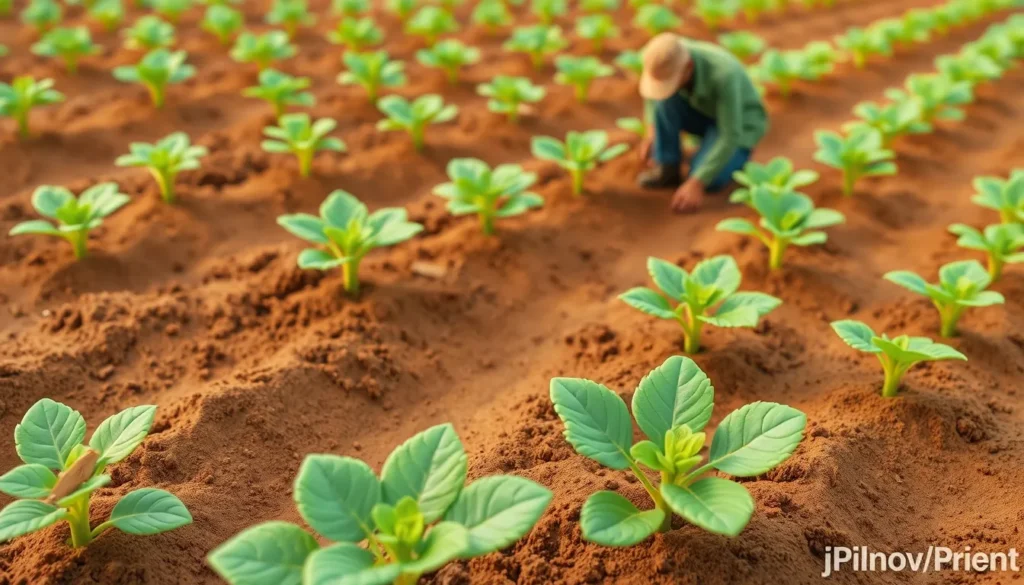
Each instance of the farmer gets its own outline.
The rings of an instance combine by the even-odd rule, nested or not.
[[[638,91],[645,100],[650,127],[640,153],[644,162],[653,159],[653,166],[638,177],[639,185],[649,189],[676,188],[670,204],[676,212],[691,212],[698,209],[706,192],[718,192],[730,182],[733,172],[742,168],[749,159],[753,149],[766,132],[768,124],[766,111],[758,92],[742,64],[728,52],[712,44],[685,39],[671,33],[662,33],[650,40],[644,48],[642,55],[643,70]],[[680,167],[683,161],[680,133],[689,133],[700,140],[700,147],[690,162],[689,175],[684,182]]]

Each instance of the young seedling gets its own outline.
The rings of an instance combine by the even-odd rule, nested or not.
[[[801,79],[810,80],[817,80],[826,75],[833,72],[836,63],[841,60],[841,56],[830,43],[822,41],[816,41],[808,44],[802,50],[803,57],[805,65],[805,71],[801,74]]]
[[[428,125],[444,123],[454,119],[458,112],[457,105],[445,105],[442,96],[435,94],[428,94],[419,97],[411,102],[402,96],[390,95],[380,99],[378,103],[378,108],[387,118],[378,122],[377,127],[378,131],[405,131],[410,135],[415,150],[422,150],[425,145],[425,130]]]
[[[486,30],[489,35],[496,35],[499,30],[510,25],[513,21],[513,17],[508,8],[502,0],[481,0],[475,7],[471,15],[471,21],[476,25],[481,27]]]
[[[746,31],[735,31],[737,32],[726,33],[718,36],[718,43],[735,56],[742,61],[748,61],[764,51],[767,46],[766,42],[759,36],[753,33]]]
[[[905,44],[924,43],[931,40],[932,34],[936,27],[937,21],[933,11],[929,9],[910,9],[901,19],[902,29],[898,41]]]
[[[344,46],[346,50],[358,52],[366,50],[381,43],[384,37],[382,30],[378,27],[373,19],[369,17],[362,18],[347,18],[339,22],[334,30],[330,31],[327,36],[331,43]]]
[[[811,199],[804,195],[791,191],[779,192],[770,187],[754,187],[752,191],[750,205],[761,217],[759,224],[762,230],[746,219],[734,218],[723,220],[715,227],[719,231],[730,232],[755,238],[767,247],[769,252],[769,268],[774,271],[782,267],[783,257],[790,245],[805,246],[824,244],[827,240],[827,234],[819,229],[844,223],[845,219],[843,213],[830,209],[816,209]]]
[[[594,13],[611,12],[617,11],[621,4],[621,0],[580,0],[579,7],[582,12],[590,14]]]
[[[417,59],[422,65],[439,69],[443,71],[449,83],[458,83],[460,69],[479,61],[480,57],[479,49],[467,46],[457,39],[446,39],[429,48],[417,51],[416,55]]]
[[[409,19],[419,5],[418,0],[386,0],[386,6],[389,12],[393,13],[402,23],[407,23]]]
[[[282,585],[344,583],[414,585],[423,574],[436,571],[452,560],[473,558],[508,547],[529,533],[552,499],[551,491],[527,479],[510,475],[487,476],[466,486],[468,457],[451,424],[443,424],[419,433],[395,449],[384,463],[379,479],[367,464],[354,458],[323,454],[307,455],[300,468],[293,491],[299,514],[308,526],[333,543],[321,548],[315,538],[296,524],[273,521],[249,528],[214,550],[207,559],[216,572],[231,585]],[[252,575],[273,575],[267,580],[254,580]],[[271,556],[264,551],[278,551]]]
[[[810,64],[806,55],[800,51],[781,51],[774,49],[769,49],[762,54],[758,67],[758,76],[760,81],[774,84],[782,97],[788,97],[792,92],[792,83],[797,80],[813,78],[814,71]]]
[[[242,28],[244,21],[242,14],[237,10],[224,5],[213,5],[208,8],[200,25],[203,30],[215,36],[222,45],[227,46],[231,44],[235,37]]]
[[[406,241],[422,231],[423,225],[408,221],[406,210],[402,208],[385,208],[369,214],[366,206],[351,194],[341,190],[334,190],[320,206],[320,218],[303,213],[280,216],[277,221],[287,231],[304,240],[321,245],[326,249],[311,248],[301,251],[296,262],[300,268],[326,271],[341,266],[343,271],[343,281],[346,292],[353,296],[358,295],[360,286],[358,272],[361,260],[374,248],[391,246]]]
[[[38,35],[42,35],[60,23],[62,18],[62,10],[60,4],[52,0],[30,0],[26,7],[21,13],[21,19],[24,24],[34,29]]]
[[[91,35],[88,29],[84,27],[74,28],[55,28],[47,32],[42,39],[32,46],[32,52],[37,55],[62,59],[68,73],[73,74],[77,72],[79,61],[83,57],[100,53],[100,48],[92,42]]]
[[[151,7],[155,13],[165,18],[173,24],[177,24],[180,20],[181,16],[192,8],[192,0],[150,0]]]
[[[882,136],[882,148],[889,148],[895,139],[904,135],[930,132],[932,128],[930,124],[921,121],[921,105],[918,100],[906,99],[898,102],[894,102],[884,105],[879,105],[874,102],[863,102],[855,106],[854,113],[861,120],[843,127],[849,132],[857,125],[864,124],[880,132]]]
[[[35,234],[54,236],[67,240],[71,245],[76,259],[83,259],[87,254],[88,232],[102,224],[104,218],[115,212],[131,200],[128,196],[119,192],[118,184],[113,183],[101,183],[87,189],[77,198],[64,187],[54,186],[42,186],[36,189],[32,197],[32,205],[40,215],[57,221],[56,226],[45,220],[31,220],[19,223],[10,230],[9,235]]]
[[[205,147],[191,144],[189,136],[183,132],[175,132],[153,144],[143,143],[132,143],[129,147],[130,154],[119,156],[115,164],[122,167],[146,167],[157,183],[162,201],[173,204],[176,198],[174,186],[178,173],[185,170],[195,170],[201,167],[200,159],[209,153]]]
[[[974,178],[973,185],[977,193],[972,199],[974,203],[982,207],[997,211],[1000,215],[1001,222],[1005,224],[1018,223],[1024,223],[1024,170],[1018,169],[1012,172],[1008,179],[990,176]],[[2,97],[0,97],[0,112],[2,112]]]
[[[144,488],[127,493],[115,504],[107,520],[92,528],[90,522],[90,501],[93,493],[111,482],[111,476],[103,473],[107,467],[128,457],[142,442],[152,427],[157,406],[138,406],[126,409],[104,420],[85,445],[86,422],[80,413],[63,404],[44,398],[31,407],[14,430],[16,451],[23,463],[0,477],[0,491],[17,499],[0,511],[0,543],[38,531],[63,520],[69,523],[72,547],[85,547],[112,527],[133,535],[154,535],[190,524],[193,519],[183,503],[170,492],[154,488]]]
[[[945,360],[967,360],[966,356],[950,346],[933,342],[930,338],[901,335],[891,339],[885,334],[878,335],[867,325],[857,320],[839,320],[831,323],[832,328],[847,345],[859,351],[876,355],[883,367],[884,377],[882,396],[889,398],[897,396],[904,374],[915,365],[923,362]]]
[[[768,12],[777,6],[776,0],[739,0],[739,6],[748,22],[754,24],[759,20],[761,15]]]
[[[498,75],[491,82],[478,85],[477,92],[480,96],[488,97],[488,109],[493,112],[506,115],[510,123],[517,123],[523,104],[539,102],[546,94],[544,87],[534,85],[529,78]]]
[[[271,139],[262,141],[261,146],[264,151],[272,153],[293,153],[298,161],[300,176],[305,177],[310,176],[314,155],[320,151],[345,152],[345,143],[341,140],[327,135],[336,128],[337,122],[330,118],[322,118],[311,123],[310,116],[304,113],[294,113],[281,116],[278,121],[278,126],[268,126],[263,129],[263,134]]]
[[[179,51],[171,52],[166,49],[157,49],[147,53],[135,66],[123,66],[115,68],[113,72],[115,79],[127,83],[139,83],[146,87],[149,93],[154,107],[162,108],[165,102],[166,85],[180,83],[192,77],[195,73],[195,68],[185,63],[187,56],[186,51]]]
[[[29,76],[19,76],[14,79],[11,84],[0,82],[0,116],[13,118],[16,122],[19,136],[24,139],[29,137],[29,113],[34,107],[58,103],[64,101],[64,95],[53,88],[54,83],[52,79],[35,80]]]
[[[918,294],[928,297],[939,311],[940,319],[940,336],[945,337],[954,337],[957,333],[957,322],[968,307],[983,307],[1004,303],[1004,298],[999,292],[984,290],[992,283],[992,278],[979,262],[973,260],[948,263],[939,269],[939,281],[936,285],[928,283],[915,273],[907,271],[893,271],[884,275],[885,279]]]
[[[624,117],[616,120],[616,126],[622,129],[632,133],[642,140],[646,138],[648,134],[648,127],[646,123],[639,118],[631,117]]]
[[[1012,28],[1001,29],[997,27],[994,30],[990,29],[981,39],[965,46],[964,51],[978,54],[989,58],[1003,70],[1013,67],[1017,59],[1023,57],[1022,45],[1024,34],[1019,29],[1020,24],[1019,20],[1017,25]]]
[[[371,5],[370,0],[333,0],[331,10],[334,15],[339,16],[344,19],[360,17],[369,12]]]
[[[630,470],[650,496],[655,508],[643,511],[619,493],[601,490],[591,495],[583,505],[579,521],[583,539],[604,546],[623,547],[637,545],[656,532],[671,531],[673,513],[711,533],[734,537],[744,530],[756,508],[752,497],[741,483],[706,474],[714,469],[735,477],[756,477],[774,468],[790,457],[802,440],[807,417],[798,410],[776,403],[754,401],[727,415],[717,427],[708,452],[708,463],[701,465],[706,436],[704,431],[714,409],[714,387],[695,361],[674,355],[643,378],[632,396],[632,415],[646,439],[633,444],[633,425],[627,405],[615,391],[590,380],[574,378],[552,378],[550,385],[550,398],[564,426],[564,438],[581,455],[613,470]],[[660,475],[660,482],[652,481],[641,465]]]
[[[405,30],[407,34],[421,37],[428,48],[433,46],[441,36],[457,32],[459,28],[458,23],[452,14],[440,7],[427,5],[421,8],[405,23]]]
[[[316,17],[309,12],[306,0],[275,0],[265,18],[267,23],[273,25],[283,27],[289,39],[293,39],[301,28],[313,26],[316,22]]]
[[[573,194],[579,196],[584,192],[584,180],[586,173],[595,168],[598,164],[607,162],[623,154],[630,148],[626,143],[609,146],[608,134],[602,130],[592,130],[583,132],[569,131],[564,143],[554,138],[545,136],[535,136],[531,143],[531,153],[538,159],[552,161],[568,171],[570,175]]]
[[[125,17],[124,9],[121,0],[99,0],[88,9],[88,16],[102,26],[105,31],[112,32],[121,27]]]
[[[237,38],[235,44],[230,52],[231,58],[240,63],[255,63],[260,71],[266,69],[276,62],[293,57],[297,51],[296,46],[290,43],[287,33],[282,31],[272,31],[259,35],[248,32],[242,32]]]
[[[348,52],[342,58],[347,70],[339,75],[338,80],[339,84],[358,84],[365,89],[371,103],[377,103],[380,87],[398,87],[405,84],[404,62],[390,60],[388,53],[384,51],[362,53]]]
[[[866,65],[869,58],[873,56],[890,57],[893,53],[893,48],[889,39],[877,29],[852,27],[843,35],[836,37],[836,44],[850,55],[856,68],[863,69]]]
[[[0,0],[0,18],[4,18],[10,16],[12,12],[13,8],[13,0]]]
[[[433,193],[448,200],[448,211],[454,215],[477,214],[484,235],[494,235],[494,219],[517,216],[544,204],[543,197],[526,190],[537,180],[536,174],[523,171],[519,165],[503,164],[492,169],[483,161],[472,158],[457,158],[448,163],[447,172],[451,181],[435,188]]]
[[[682,20],[668,7],[660,4],[649,4],[639,8],[634,19],[634,25],[642,29],[652,36],[665,32],[676,29],[682,24]]]
[[[568,11],[568,0],[531,0],[531,12],[541,24],[548,25],[553,25],[557,19],[565,16]]]
[[[819,131],[814,134],[818,149],[814,156],[814,160],[841,171],[843,176],[842,191],[845,196],[853,196],[857,181],[863,177],[895,175],[897,170],[894,151],[884,148],[882,134],[870,126],[860,125],[851,129],[846,136],[826,131]]]
[[[560,55],[555,58],[555,63],[557,71],[555,78],[556,83],[572,86],[577,100],[582,103],[587,101],[590,88],[593,81],[598,78],[612,76],[613,68],[601,62],[598,58],[591,56],[578,57],[567,55]]]
[[[957,241],[958,245],[964,248],[985,252],[987,260],[988,273],[993,283],[998,281],[1001,277],[1005,264],[1024,263],[1024,224],[999,224],[987,226],[983,232],[967,225],[958,223],[950,226],[949,231],[959,237]]]
[[[275,117],[279,118],[284,115],[288,106],[311,107],[315,104],[315,98],[310,92],[306,91],[311,85],[310,79],[305,77],[295,77],[273,69],[267,69],[259,73],[259,85],[247,88],[243,92],[243,96],[261,99],[272,105]]]
[[[618,297],[628,305],[649,315],[678,322],[684,331],[684,352],[692,354],[700,350],[703,324],[719,327],[755,327],[761,318],[779,306],[782,300],[760,292],[737,292],[742,276],[732,256],[722,255],[703,260],[696,265],[691,274],[671,263],[655,258],[648,258],[648,270],[657,287],[677,305],[674,309],[667,299],[650,288],[641,287],[633,288]]]
[[[149,51],[172,46],[175,42],[175,29],[172,25],[153,15],[148,15],[140,18],[129,28],[123,32],[125,38],[124,45],[128,49],[140,51]]]
[[[939,120],[954,121],[960,121],[964,119],[966,112],[960,107],[973,101],[973,92],[970,84],[966,82],[956,82],[943,75],[935,74],[915,74],[908,77],[905,85],[906,90],[892,88],[885,92],[886,97],[894,101],[902,101],[908,99],[915,99],[921,104],[921,120],[929,124]]]
[[[739,11],[740,7],[736,0],[696,0],[693,11],[704,22],[706,27],[712,31],[717,31],[724,22],[734,19]]]
[[[614,61],[615,65],[624,71],[639,76],[643,70],[643,64],[639,52],[630,50],[625,50],[618,55]]]
[[[543,66],[545,58],[560,51],[568,46],[568,42],[562,35],[562,29],[557,26],[536,25],[536,26],[521,27],[514,30],[511,37],[503,44],[504,50],[511,52],[519,52],[528,55],[534,68],[538,69]]]
[[[576,35],[580,38],[590,41],[593,52],[602,53],[606,47],[606,42],[610,39],[618,37],[620,33],[619,29],[611,15],[607,14],[592,14],[581,16],[576,22]]]
[[[999,79],[1003,74],[1003,69],[992,59],[975,51],[964,51],[957,55],[942,55],[935,60],[936,69],[944,76],[955,83],[966,83],[973,88],[978,85],[985,82]]]
[[[811,170],[795,170],[792,161],[785,157],[775,157],[764,165],[753,161],[746,163],[742,170],[733,174],[733,179],[743,187],[731,193],[729,200],[734,203],[752,204],[752,191],[757,187],[767,188],[778,194],[789,191],[794,191],[814,183],[819,179],[819,174]]]

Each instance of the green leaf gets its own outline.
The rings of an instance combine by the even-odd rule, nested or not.
[[[781,304],[781,300],[768,294],[757,292],[738,292],[728,297],[716,310],[713,316],[703,316],[698,318],[702,321],[720,327],[754,327],[760,318],[775,309]]]
[[[534,157],[543,160],[549,160],[557,162],[561,162],[566,160],[566,152],[565,147],[559,140],[546,136],[534,137],[531,143],[531,151]]]
[[[379,480],[367,464],[357,459],[326,454],[308,455],[303,462],[294,483],[294,497],[301,516],[317,532],[334,541],[358,542],[373,534],[372,508],[381,501],[381,488]]]
[[[65,518],[68,513],[65,509],[58,508],[37,500],[17,500],[4,508],[0,513],[0,542],[5,542],[17,537],[37,531]]]
[[[111,512],[109,522],[115,527],[129,534],[142,535],[151,535],[169,531],[192,523],[192,516],[182,502],[174,495],[164,490],[152,488],[144,488],[129,493],[119,500]]]
[[[374,565],[375,560],[372,552],[350,543],[340,543],[314,551],[308,558],[303,569],[303,585],[389,585],[400,575],[400,565],[393,564]]]
[[[719,291],[718,299],[730,295],[738,288],[741,281],[741,273],[734,259],[727,255],[721,255],[699,262],[690,275],[691,280],[702,287],[710,288]]]
[[[649,257],[647,263],[648,271],[656,285],[667,295],[671,298],[677,301],[681,300],[685,294],[683,282],[689,277],[685,270],[672,263],[653,257]]]
[[[157,406],[144,405],[126,409],[104,420],[97,428],[90,440],[89,446],[100,454],[102,460],[106,465],[121,461],[133,452],[149,433],[154,420]]]
[[[302,585],[303,565],[312,552],[318,549],[317,541],[298,526],[286,522],[272,521],[249,528],[215,549],[207,558],[214,571],[232,585]]]
[[[46,220],[29,220],[17,224],[10,229],[9,235],[34,234],[56,236],[62,236],[62,232]]]
[[[299,255],[297,259],[297,265],[303,269],[329,270],[345,263],[346,258],[337,258],[329,253],[322,250],[312,249],[304,249]]]
[[[42,499],[48,495],[56,483],[57,477],[46,466],[38,464],[27,464],[16,467],[0,477],[0,492],[17,498]]]
[[[672,356],[644,377],[633,396],[632,403],[633,415],[644,434],[656,444],[663,443],[666,432],[686,424],[692,432],[700,432],[710,420],[714,404],[714,388],[706,375],[693,360],[679,356]]]
[[[40,214],[50,218],[56,218],[56,212],[65,205],[75,200],[75,198],[69,190],[63,187],[44,185],[35,190],[32,197],[32,202],[33,206]]]
[[[931,339],[922,337],[912,337],[908,346],[908,350],[921,354],[925,359],[934,361],[943,360],[958,360],[967,361],[967,357],[962,353],[954,348],[945,344],[933,342]]]
[[[35,463],[43,465],[50,469],[63,470],[68,456],[73,448],[84,441],[86,430],[86,423],[81,414],[67,406],[44,397],[34,404],[26,413],[20,424],[15,427],[15,442],[18,455],[26,463]]]
[[[551,491],[530,480],[515,476],[489,476],[473,482],[463,490],[445,516],[445,520],[459,523],[468,529],[468,548],[461,554],[465,558],[472,558],[502,549],[512,544],[527,534],[544,512],[553,497]]]
[[[327,223],[338,228],[346,228],[351,220],[356,217],[364,217],[367,212],[366,206],[353,195],[340,189],[330,193],[320,207],[320,214]]]
[[[907,271],[891,271],[883,276],[883,278],[893,283],[903,287],[916,293],[929,296],[927,282],[917,274]]]
[[[627,291],[619,296],[618,298],[630,306],[645,313],[659,318],[675,320],[677,317],[666,299],[653,290],[643,287],[637,287]]]
[[[800,442],[806,423],[806,416],[800,411],[781,404],[759,401],[744,406],[725,417],[716,430],[709,453],[709,462],[714,468],[737,477],[747,477],[759,475],[773,468],[789,457]]]
[[[589,380],[570,378],[553,378],[550,383],[550,396],[556,412],[565,425],[564,436],[578,453],[613,469],[625,469],[628,465],[628,454],[632,440],[632,425],[627,407],[620,397],[605,387]]]
[[[658,530],[664,520],[664,512],[657,508],[645,511],[641,511],[630,501],[617,493],[609,491],[598,491],[589,497],[582,508],[580,522],[583,539],[605,546],[630,546],[640,543]]]
[[[861,322],[853,320],[841,320],[830,323],[833,329],[846,344],[853,348],[863,352],[874,353],[881,353],[880,349],[872,343],[872,339],[876,336],[874,331],[867,325]]]
[[[402,564],[400,568],[403,573],[419,574],[435,571],[454,559],[459,557],[469,547],[469,539],[468,530],[461,525],[453,522],[440,522],[431,528],[425,539],[418,558],[414,561]]]
[[[384,502],[394,505],[406,495],[418,502],[426,524],[438,520],[457,498],[465,483],[467,472],[467,457],[462,444],[452,425],[448,423],[432,427],[412,437],[393,451],[384,463],[381,476]]]
[[[321,219],[309,214],[301,214],[282,215],[277,218],[277,223],[290,233],[304,240],[320,244],[327,244],[329,240],[324,232],[324,223]]]
[[[637,461],[654,470],[663,470],[664,466],[660,460],[662,448],[651,441],[647,440],[643,440],[634,444],[630,449],[630,455]]]
[[[757,236],[761,234],[750,221],[739,218],[730,218],[721,221],[717,224],[715,230],[751,236]]]
[[[734,537],[738,535],[747,525],[754,511],[754,500],[743,486],[727,479],[715,477],[708,477],[699,480],[686,487],[681,487],[671,484],[661,484],[661,493],[672,510],[693,524],[713,533]]]

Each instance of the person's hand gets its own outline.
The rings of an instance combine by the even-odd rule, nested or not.
[[[697,178],[690,178],[681,186],[677,190],[674,194],[671,201],[671,209],[678,213],[691,213],[698,210],[703,201],[705,190],[704,185]]]

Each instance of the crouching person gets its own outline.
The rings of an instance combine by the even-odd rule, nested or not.
[[[717,192],[730,184],[733,172],[742,169],[768,128],[767,114],[762,100],[742,63],[726,51],[712,44],[686,39],[671,33],[663,33],[650,40],[642,52],[643,70],[638,91],[647,102],[647,118],[651,126],[641,150],[642,159],[655,163],[637,179],[642,187],[652,189],[676,189],[671,202],[672,210],[679,212],[692,212],[699,208],[706,192]],[[689,163],[689,173],[685,180],[682,173],[683,153],[680,136],[685,133],[699,139],[700,147]]]

